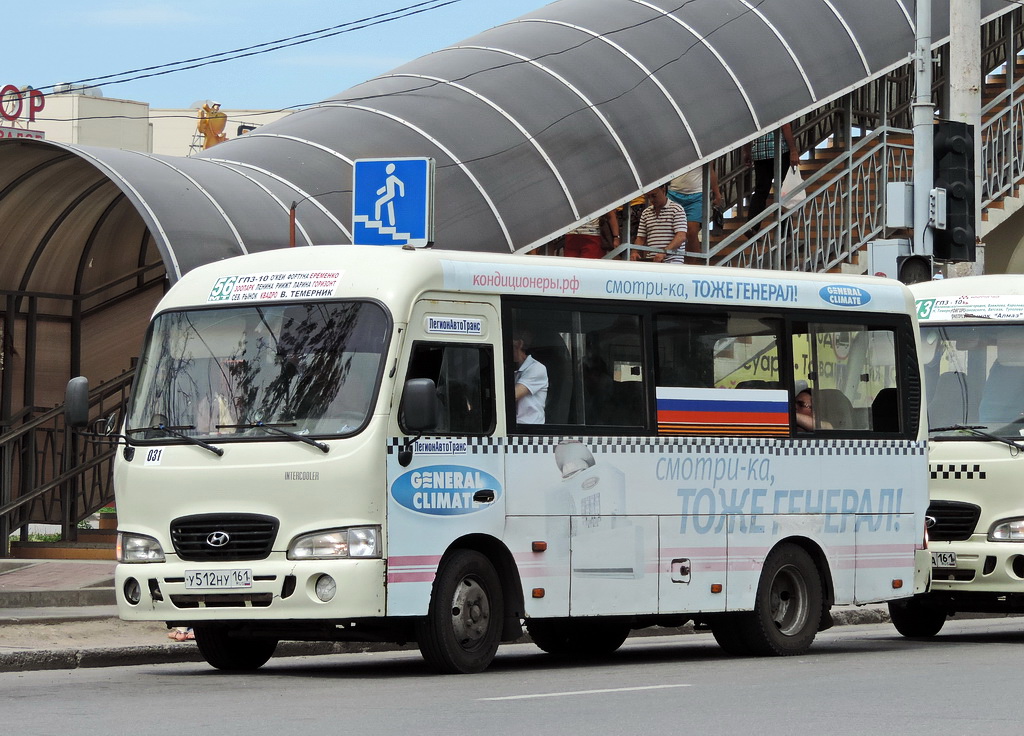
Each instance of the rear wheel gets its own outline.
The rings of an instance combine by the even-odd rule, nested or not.
[[[470,550],[456,550],[443,562],[435,580],[427,616],[417,624],[417,638],[422,656],[436,670],[443,673],[471,673],[483,671],[491,663],[499,645],[503,618],[503,597],[500,582],[492,564],[483,554]]]
[[[195,626],[194,631],[195,639],[201,654],[210,665],[218,669],[228,671],[253,671],[259,668],[271,658],[278,644],[277,639],[268,639],[231,636],[229,629],[222,627],[213,627]]]
[[[785,543],[776,547],[765,560],[760,578],[753,613],[738,615],[739,637],[750,654],[782,656],[801,654],[807,651],[815,637],[822,614],[823,599],[821,581],[815,563],[805,550],[795,544]]]
[[[907,638],[926,638],[935,636],[942,629],[947,617],[947,613],[944,609],[929,605],[924,600],[914,598],[891,601],[888,604],[890,619],[899,633]]]
[[[575,656],[601,656],[610,654],[618,649],[628,636],[630,629],[628,624],[620,621],[598,618],[577,618],[573,619],[527,619],[526,628],[535,644],[544,651],[554,655]]]

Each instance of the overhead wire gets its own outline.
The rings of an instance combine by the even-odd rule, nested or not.
[[[36,88],[43,92],[67,85],[74,86],[80,85],[97,86],[89,83],[102,82],[108,86],[200,68],[204,66],[232,61],[304,44],[403,19],[465,1],[463,0],[424,0],[418,3],[353,21],[268,42],[179,61],[139,68],[118,73],[98,76]]]

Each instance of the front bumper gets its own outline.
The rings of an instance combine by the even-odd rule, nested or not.
[[[149,564],[119,564],[115,573],[115,588],[119,615],[123,620],[156,621],[231,621],[315,619],[334,620],[383,617],[386,612],[386,562],[381,559],[351,560],[313,560],[291,561],[282,559],[224,563],[202,563],[173,561]],[[184,587],[186,570],[218,570],[247,569],[252,571],[252,586],[247,588],[195,590]],[[337,592],[329,602],[320,601],[315,592],[316,581],[324,574],[333,576]],[[142,597],[133,605],[124,594],[132,580],[137,581]]]
[[[1000,542],[988,542],[984,536],[976,535],[972,540],[956,542],[929,542],[929,552],[955,552],[957,556],[956,568],[932,568],[932,591],[964,591],[994,593],[1024,593],[1024,543]]]

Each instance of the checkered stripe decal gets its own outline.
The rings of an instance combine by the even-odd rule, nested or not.
[[[424,437],[418,438],[424,442],[438,441],[445,442],[454,441],[467,444],[465,454],[473,455],[480,454],[495,454],[500,451],[504,443],[504,438],[490,437],[462,437],[458,438],[444,437]],[[395,454],[405,446],[409,438],[389,438],[387,446],[387,455]]]
[[[591,448],[606,453],[638,454],[657,453],[678,453],[795,456],[921,456],[926,454],[926,442],[890,440],[803,440],[732,437],[606,437],[529,435],[509,437],[480,437],[458,438],[467,443],[466,454],[495,454],[507,445],[509,454],[548,454],[562,441],[579,441]],[[405,445],[406,438],[390,438],[387,449],[388,454],[394,454]],[[424,437],[424,441],[435,439]]]
[[[937,464],[930,466],[930,478],[933,480],[986,480],[986,472],[977,464]]]

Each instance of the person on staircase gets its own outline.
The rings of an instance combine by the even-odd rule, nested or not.
[[[669,182],[667,194],[668,198],[683,207],[687,218],[687,233],[686,242],[692,253],[699,250],[701,229],[705,220],[703,182],[703,167],[698,167],[677,177]],[[713,206],[721,206],[723,201],[719,186],[716,168],[713,162],[710,166],[710,184],[711,202]]]
[[[686,262],[687,231],[687,220],[686,213],[682,206],[668,198],[668,184],[663,184],[648,192],[646,196],[648,204],[641,215],[639,227],[634,241],[636,245],[662,249],[662,253],[655,253],[653,261],[674,264],[682,264]],[[640,260],[640,251],[633,251],[631,255],[635,259]]]
[[[774,130],[743,146],[742,153],[744,166],[753,168],[754,185],[748,206],[748,220],[753,220],[766,208],[768,196],[772,189],[776,173],[775,162],[775,143],[776,135]],[[799,154],[790,123],[781,125],[781,156],[783,160],[783,176],[788,167],[796,167],[799,163]],[[781,186],[781,181],[777,183]]]

